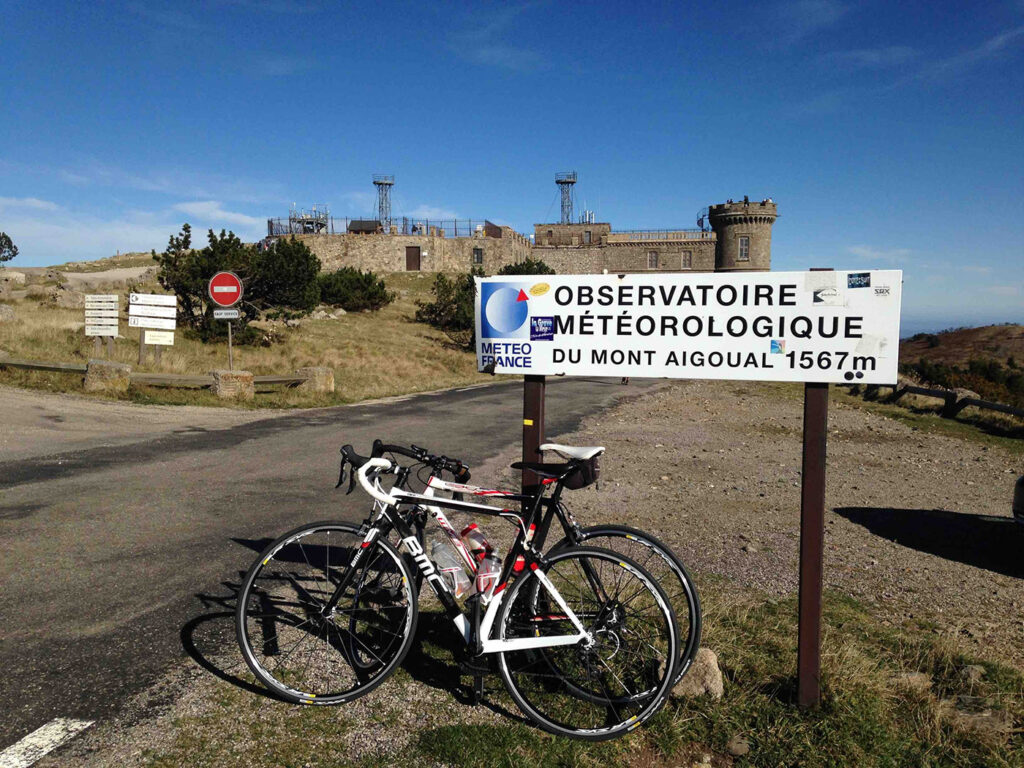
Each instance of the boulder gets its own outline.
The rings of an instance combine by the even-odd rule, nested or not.
[[[0,322],[11,322],[16,320],[16,314],[12,306],[5,304],[0,304]]]
[[[85,304],[86,294],[78,291],[66,289],[62,287],[55,290],[51,295],[52,301],[56,306],[64,308],[84,308]]]
[[[304,367],[296,370],[297,376],[302,376],[305,380],[298,388],[305,391],[321,393],[333,393],[335,390],[335,380],[333,368],[328,367]]]
[[[721,699],[724,693],[723,677],[717,661],[717,655],[708,648],[700,648],[697,652],[690,668],[682,679],[673,689],[672,695],[678,697],[692,697],[707,695],[715,699]]]
[[[0,269],[0,283],[12,285],[25,286],[27,278],[25,273],[5,268],[6,269]]]
[[[213,381],[212,391],[219,397],[225,399],[235,399],[245,401],[250,401],[254,399],[255,392],[254,385],[254,377],[252,373],[247,371],[219,370],[213,370],[211,374]]]
[[[127,392],[130,386],[131,367],[125,364],[101,360],[88,360],[84,386],[85,392],[101,392],[117,394],[123,394]]]

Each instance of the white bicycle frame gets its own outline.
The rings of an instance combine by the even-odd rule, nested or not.
[[[588,645],[593,642],[593,638],[543,571],[535,568],[524,577],[534,576],[567,617],[576,630],[574,634],[529,638],[507,639],[492,639],[490,635],[506,593],[505,584],[492,586],[487,595],[481,595],[481,600],[486,599],[487,608],[480,627],[480,645],[483,653],[491,653],[549,647],[573,645],[583,642]],[[384,458],[373,458],[357,470],[357,478],[366,493],[384,506],[397,508],[400,503],[425,503],[432,512],[439,509],[429,503],[437,497],[410,492],[392,490],[385,493],[378,480],[370,481],[366,474],[373,469],[388,469],[393,463]],[[445,499],[446,504],[460,510],[486,512],[494,515],[496,508],[487,505]],[[470,628],[464,614],[460,614],[461,621],[456,620],[465,641],[470,642]],[[450,489],[469,492],[483,489],[441,482]]]

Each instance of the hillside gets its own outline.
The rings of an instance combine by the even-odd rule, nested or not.
[[[934,334],[918,334],[902,341],[900,345],[900,360],[907,364],[922,359],[932,362],[963,367],[972,359],[994,359],[1004,364],[1011,357],[1024,364],[1024,325],[1014,324],[1004,324],[978,327],[953,329]]]
[[[919,334],[900,343],[901,371],[926,383],[947,388],[963,388],[973,391],[984,399],[1024,408],[1024,325],[1005,324],[952,330],[936,334]]]

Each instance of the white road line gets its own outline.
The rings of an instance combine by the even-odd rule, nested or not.
[[[77,720],[68,718],[56,718],[26,736],[0,753],[0,768],[27,768],[47,754],[73,738],[79,733],[92,725],[94,721]]]

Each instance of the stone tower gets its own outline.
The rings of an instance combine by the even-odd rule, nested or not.
[[[755,203],[746,198],[741,202],[729,202],[709,206],[709,222],[716,235],[715,258],[715,271],[769,271],[771,264],[771,238],[772,226],[778,215],[776,205],[770,198]]]

